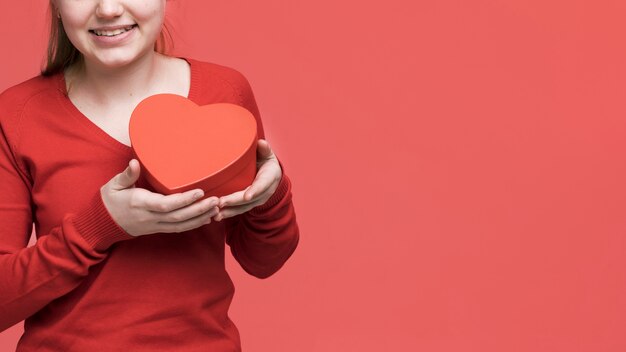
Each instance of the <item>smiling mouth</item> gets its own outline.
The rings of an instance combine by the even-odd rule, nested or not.
[[[138,26],[139,25],[135,24],[133,25],[125,28],[121,28],[119,29],[106,31],[94,30],[89,30],[89,32],[97,36],[113,37],[121,34],[131,30]]]

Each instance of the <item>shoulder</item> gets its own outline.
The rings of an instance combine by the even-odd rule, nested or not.
[[[41,75],[34,76],[21,82],[0,91],[0,98],[5,99],[27,99],[42,92],[55,88],[55,80],[57,80],[61,77],[58,74],[45,77]]]
[[[0,92],[0,119],[12,113],[24,109],[27,104],[37,101],[37,98],[48,93],[53,89],[55,89],[55,79],[59,79],[57,75],[46,77],[38,75],[7,88]]]
[[[52,96],[50,93],[57,88],[55,81],[58,77],[57,75],[44,77],[39,75],[4,89],[0,93],[0,129],[5,138],[13,144],[17,145],[21,135],[20,131],[23,129],[25,116],[31,113],[35,116],[39,113],[49,108]]]
[[[186,58],[193,64],[195,64],[196,68],[206,80],[216,79],[230,86],[240,94],[245,94],[245,92],[251,90],[250,84],[246,76],[241,71],[230,66],[192,58]]]
[[[212,97],[207,101],[200,101],[203,103],[212,103],[217,101],[234,103],[239,105],[250,111],[255,117],[257,121],[258,131],[259,138],[264,138],[263,126],[258,106],[254,96],[250,83],[244,74],[238,70],[229,66],[219,64],[190,58],[186,58],[191,64],[195,66],[196,71],[202,78],[203,92],[210,92],[205,95]]]
[[[197,69],[202,72],[215,75],[218,75],[224,79],[227,79],[233,81],[247,81],[247,80],[243,73],[236,69],[230,66],[225,65],[198,59],[194,58],[186,58],[191,62],[196,65]]]

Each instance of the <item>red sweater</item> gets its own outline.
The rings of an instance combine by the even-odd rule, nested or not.
[[[189,351],[241,351],[238,330],[227,315],[235,289],[224,265],[225,243],[230,246],[231,253],[247,273],[264,279],[276,272],[294,252],[299,240],[299,231],[292,201],[290,179],[284,174],[277,190],[266,203],[243,214],[181,233],[161,233],[132,237],[116,224],[104,206],[98,190],[114,176],[125,169],[132,156],[132,149],[110,136],[87,118],[68,100],[62,73],[50,77],[36,76],[0,93],[0,282],[0,332],[25,319],[24,330],[16,351]],[[219,102],[236,103],[248,109],[257,117],[259,139],[264,137],[263,127],[250,85],[242,74],[231,68],[183,57],[191,66],[191,83],[189,99],[200,105]],[[36,246],[27,247],[34,222],[37,238]],[[136,186],[152,190],[141,176]]]

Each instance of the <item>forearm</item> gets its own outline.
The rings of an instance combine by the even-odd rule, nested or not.
[[[295,250],[299,241],[299,228],[296,220],[296,216],[291,193],[291,181],[284,172],[278,187],[270,199],[262,205],[254,208],[245,213],[227,220],[227,240],[233,255],[245,271],[254,276],[261,278],[269,277],[281,268]]]
[[[99,263],[107,256],[108,248],[115,242],[134,238],[115,225],[100,200],[94,196],[88,206],[76,214],[66,214],[60,226],[53,228],[50,233],[40,236],[35,245],[17,250],[10,250],[8,246],[0,245],[0,331],[3,331],[37,312],[53,300],[74,290],[88,274],[90,267]],[[11,236],[12,228],[4,227],[5,236]]]

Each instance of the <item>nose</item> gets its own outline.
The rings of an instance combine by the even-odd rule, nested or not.
[[[120,16],[124,12],[123,7],[119,0],[99,0],[97,3],[96,14],[98,17],[107,18],[112,18]]]

